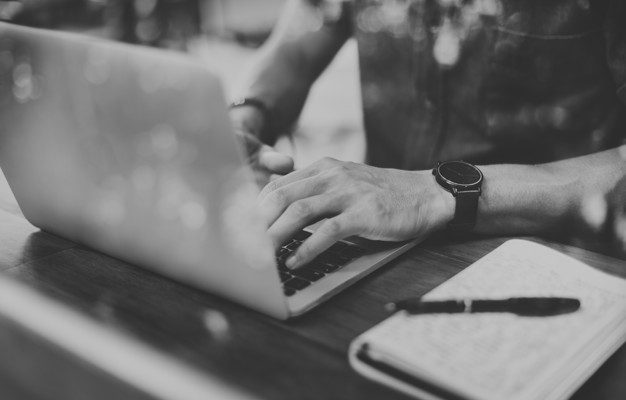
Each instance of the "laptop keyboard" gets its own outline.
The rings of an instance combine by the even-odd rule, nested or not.
[[[283,284],[283,288],[285,296],[292,296],[298,291],[307,287],[323,278],[327,275],[335,272],[353,260],[365,254],[366,250],[356,245],[340,242],[336,243],[308,264],[301,267],[296,270],[290,270],[284,264],[287,259],[302,243],[302,242],[312,234],[305,231],[301,231],[288,241],[277,251],[276,256],[280,277]]]

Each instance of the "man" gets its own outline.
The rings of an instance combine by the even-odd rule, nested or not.
[[[267,218],[269,235],[277,246],[311,222],[327,218],[286,263],[291,269],[304,265],[339,239],[352,235],[379,240],[422,239],[434,231],[457,225],[481,234],[540,234],[564,232],[583,220],[582,211],[589,196],[606,196],[626,172],[626,146],[620,146],[626,136],[626,30],[621,22],[626,15],[626,3],[621,0],[549,1],[481,0],[354,0],[350,2],[292,0],[263,52],[242,100],[230,112],[240,133],[256,137],[266,143],[255,155],[255,163],[273,173],[285,175],[271,182],[263,189],[259,199]],[[368,150],[367,165],[324,159],[292,173],[292,160],[267,146],[296,121],[311,86],[348,38],[354,35],[358,43],[365,125]],[[477,165],[484,178],[472,191],[479,196],[473,204],[430,172],[437,161],[462,160]],[[464,175],[452,167],[448,173]]]

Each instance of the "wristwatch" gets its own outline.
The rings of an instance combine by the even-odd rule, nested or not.
[[[483,181],[483,174],[477,167],[469,163],[462,161],[447,161],[445,162],[438,162],[432,172],[438,184],[454,196],[456,203],[454,218],[448,224],[448,228],[455,231],[469,231],[475,226],[478,206],[478,200],[481,193],[481,189]]]

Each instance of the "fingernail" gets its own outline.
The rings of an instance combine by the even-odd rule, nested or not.
[[[291,269],[295,268],[296,264],[296,256],[294,255],[292,256],[291,256],[285,261],[285,265],[289,268]]]

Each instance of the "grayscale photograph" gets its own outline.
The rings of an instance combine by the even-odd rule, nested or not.
[[[626,0],[0,0],[0,400],[302,400],[626,400]]]

